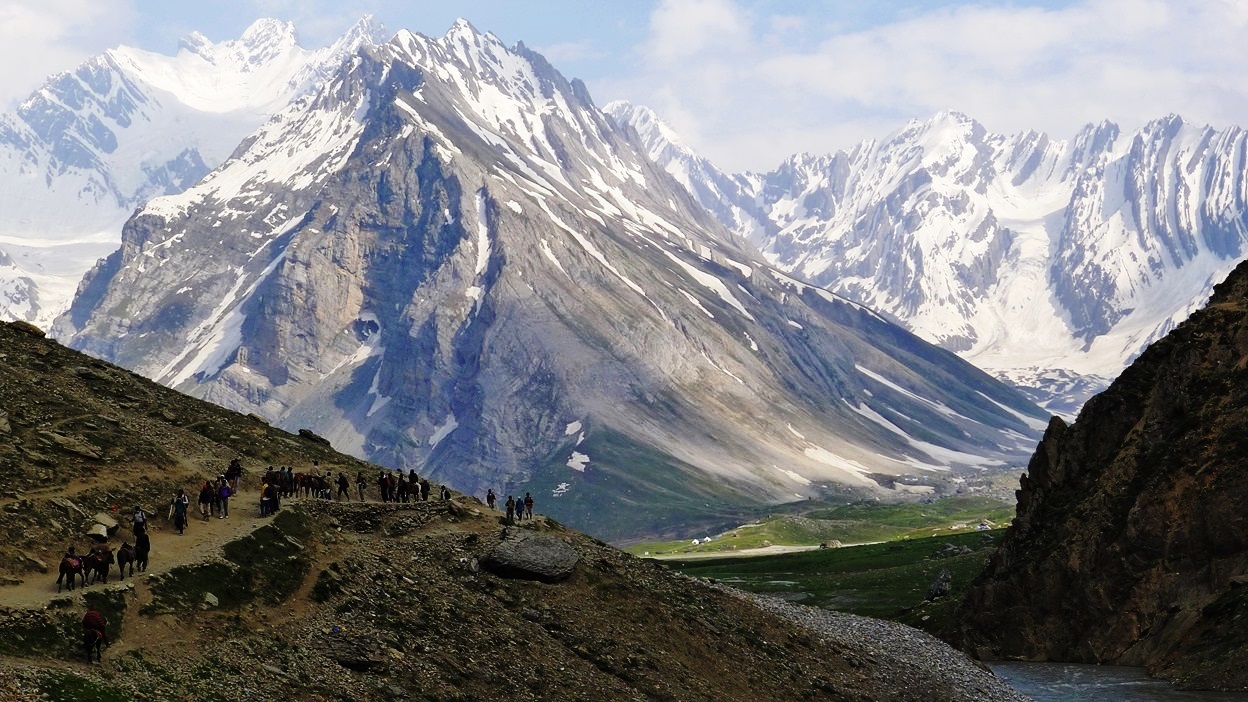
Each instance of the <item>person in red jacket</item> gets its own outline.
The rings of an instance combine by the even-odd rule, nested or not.
[[[102,661],[101,648],[108,644],[105,618],[96,610],[92,609],[87,611],[82,621],[83,631],[83,643],[87,656],[87,662],[91,663],[91,652],[94,647],[97,661]]]

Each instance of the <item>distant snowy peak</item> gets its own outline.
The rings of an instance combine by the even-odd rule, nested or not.
[[[636,130],[647,148],[649,155],[657,160],[665,149],[673,149],[694,159],[698,155],[687,147],[676,132],[650,108],[642,106],[635,106],[626,101],[616,100],[605,105],[602,110],[614,119],[620,126],[626,125]]]
[[[1015,377],[1046,378],[1033,370],[1047,367],[1089,376],[1114,377],[1138,352],[1199,306],[1242,254],[1248,231],[1248,169],[1244,163],[1245,135],[1238,127],[1220,131],[1187,124],[1175,114],[1156,120],[1129,135],[1110,122],[1087,125],[1068,141],[1032,131],[1011,135],[993,134],[967,115],[945,111],[928,120],[913,120],[889,136],[826,156],[796,154],[770,173],[731,175],[719,171],[660,130],[644,108],[616,108],[616,119],[634,125],[652,155],[720,220],[758,245],[772,262],[801,278],[830,288],[881,311],[923,336],[989,369]],[[1087,388],[1088,384],[1062,382],[1061,388]]]
[[[371,16],[365,16],[333,44],[320,50],[310,51],[299,46],[293,24],[271,19],[256,20],[240,38],[214,43],[197,33],[183,40],[178,54],[169,56],[128,47],[119,47],[104,54],[130,76],[151,87],[174,96],[178,102],[199,111],[216,113],[258,109],[271,113],[275,106],[288,104],[293,94],[305,93],[314,81],[321,78],[361,47],[375,45],[388,39],[384,27]]]
[[[764,217],[752,205],[748,193],[753,189],[749,176],[729,176],[683,143],[678,134],[651,109],[624,101],[612,101],[602,109],[619,128],[636,134],[640,144],[650,159],[659,164],[703,206],[734,231],[748,238],[762,236],[756,229]]]
[[[257,20],[240,38],[214,43],[199,33],[187,37],[174,57],[127,47],[114,48],[50,79],[13,113],[0,116],[0,244],[11,256],[13,267],[0,270],[0,318],[29,320],[46,327],[66,307],[78,281],[94,261],[116,247],[122,223],[135,207],[152,197],[184,191],[231,154],[244,137],[293,100],[313,90],[345,60],[361,48],[385,41],[385,29],[374,19],[366,16],[333,45],[311,52],[298,46],[292,24],[275,20]]]

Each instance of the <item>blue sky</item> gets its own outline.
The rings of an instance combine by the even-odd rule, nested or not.
[[[0,59],[8,69],[0,78],[0,104],[11,106],[47,76],[121,42],[165,54],[176,51],[178,38],[194,30],[216,41],[236,37],[257,17],[276,17],[294,22],[307,49],[327,44],[365,13],[373,14],[389,27],[440,36],[458,16],[508,42],[522,41],[546,55],[565,75],[584,79],[598,104],[621,98],[653,107],[695,148],[729,170],[768,170],[796,151],[828,152],[887,134],[912,118],[926,119],[939,110],[961,110],[1000,133],[1034,129],[1067,139],[1083,124],[1109,119],[1129,129],[1172,112],[1219,127],[1248,122],[1248,53],[1241,49],[1248,24],[1248,0],[1088,0],[989,2],[942,0],[628,0],[621,2],[554,0],[365,1],[221,0],[208,4],[150,0],[3,0],[0,4]]]

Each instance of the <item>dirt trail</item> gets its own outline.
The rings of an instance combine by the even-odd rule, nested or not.
[[[191,520],[183,535],[179,535],[171,522],[162,514],[150,516],[149,527],[151,549],[147,573],[136,572],[134,578],[120,579],[116,565],[110,569],[108,584],[91,584],[86,590],[121,587],[130,582],[143,583],[147,575],[167,571],[178,566],[202,561],[220,555],[224,544],[242,537],[270,521],[259,516],[258,495],[246,492],[231,501],[228,519],[212,517],[205,521],[199,518],[197,504],[192,503]],[[81,587],[70,593],[65,590],[58,594],[55,580],[58,573],[51,571],[47,574],[29,575],[18,584],[0,587],[0,606],[21,608],[42,606],[59,597],[79,595],[84,591]],[[134,543],[129,518],[123,518],[118,533],[108,541],[114,552],[124,542]],[[293,504],[304,498],[292,498],[282,501],[283,505]]]

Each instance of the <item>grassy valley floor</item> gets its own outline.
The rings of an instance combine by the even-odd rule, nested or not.
[[[806,605],[902,622],[936,635],[945,628],[969,583],[978,575],[1004,530],[966,531],[866,545],[772,555],[708,558],[664,559],[666,564],[689,575],[712,579],[752,592],[769,595]],[[945,569],[951,576],[949,595],[928,600],[929,588]]]

